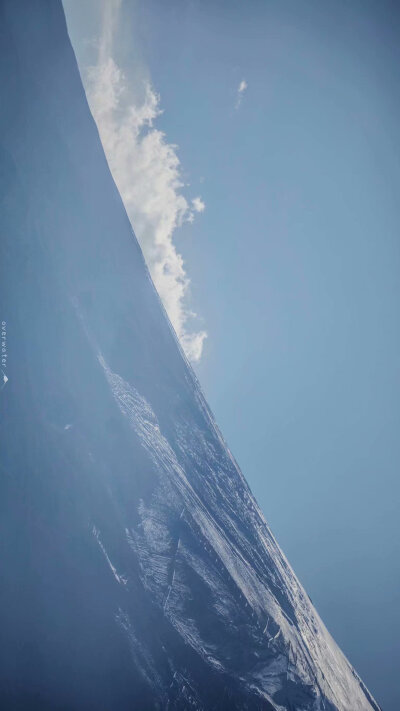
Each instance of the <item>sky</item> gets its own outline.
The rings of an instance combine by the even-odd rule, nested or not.
[[[168,314],[196,371],[218,423],[281,546],[335,639],[386,711],[400,709],[400,691],[397,680],[400,658],[400,477],[400,367],[400,273],[399,18],[397,4],[383,1],[235,0],[64,0],[69,30],[87,92],[111,168]]]

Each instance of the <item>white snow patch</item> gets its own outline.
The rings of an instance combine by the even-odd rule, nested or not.
[[[100,534],[97,528],[93,525],[92,532],[98,543],[100,548],[102,551],[105,557],[114,577],[119,584],[125,585],[127,584],[127,580],[126,576],[118,574],[118,573],[115,567],[112,563],[102,542],[101,543]]]

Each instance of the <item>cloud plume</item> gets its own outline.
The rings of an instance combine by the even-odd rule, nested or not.
[[[235,108],[238,109],[239,108],[242,101],[243,95],[246,90],[247,90],[248,86],[247,81],[243,79],[240,83],[237,90],[237,95],[236,104]]]
[[[124,73],[114,59],[113,44],[118,18],[120,0],[110,0],[103,5],[103,28],[99,43],[97,64],[88,70],[86,81],[89,104],[96,121],[110,168],[141,246],[152,277],[177,335],[188,358],[194,362],[200,359],[206,332],[195,328],[196,316],[188,307],[188,291],[190,282],[183,260],[174,243],[174,233],[185,221],[192,222],[196,213],[204,212],[205,204],[199,196],[188,201],[182,192],[184,185],[176,146],[168,142],[164,133],[153,125],[161,113],[159,96],[148,81],[143,81],[141,87],[130,87]]]

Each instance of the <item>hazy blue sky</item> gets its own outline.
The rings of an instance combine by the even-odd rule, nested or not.
[[[160,187],[158,197],[174,210],[165,228],[165,204],[154,219],[160,236],[156,258],[150,234],[153,220],[140,195],[126,196],[143,234],[144,251],[156,268],[169,263],[169,281],[159,281],[176,323],[195,354],[202,357],[194,366],[219,424],[280,543],[331,632],[386,711],[400,709],[400,576],[399,572],[400,428],[400,271],[399,20],[396,3],[340,0],[322,1],[123,0],[118,13],[116,0],[103,2],[115,22],[113,39],[105,36],[99,1],[63,0],[81,69],[100,61],[97,50],[110,53],[124,74],[123,85],[137,111],[144,105],[147,115],[136,114],[129,130],[136,141],[137,168],[122,166],[119,176],[128,183],[144,174],[152,182],[145,157],[162,152],[163,169],[152,163]],[[141,144],[140,131],[151,121],[166,137],[148,127],[149,143]],[[174,186],[163,179],[167,170],[175,170]],[[159,93],[162,115],[156,116],[155,92]],[[200,318],[191,321],[187,309],[194,309]],[[182,165],[172,167],[177,152]],[[152,87],[145,96],[143,79]],[[106,124],[110,145],[114,135]],[[191,279],[190,292],[183,282]]]

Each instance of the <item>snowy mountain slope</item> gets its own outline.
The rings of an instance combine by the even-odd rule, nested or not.
[[[0,663],[0,696],[4,709],[211,709],[363,711],[379,708],[325,628],[274,539],[244,479],[217,428],[194,375],[182,353],[153,286],[104,157],[97,131],[89,112],[58,0],[0,0],[0,88],[4,103],[0,118],[1,260],[0,301],[9,336],[8,382],[1,393],[1,506],[3,642]]]

